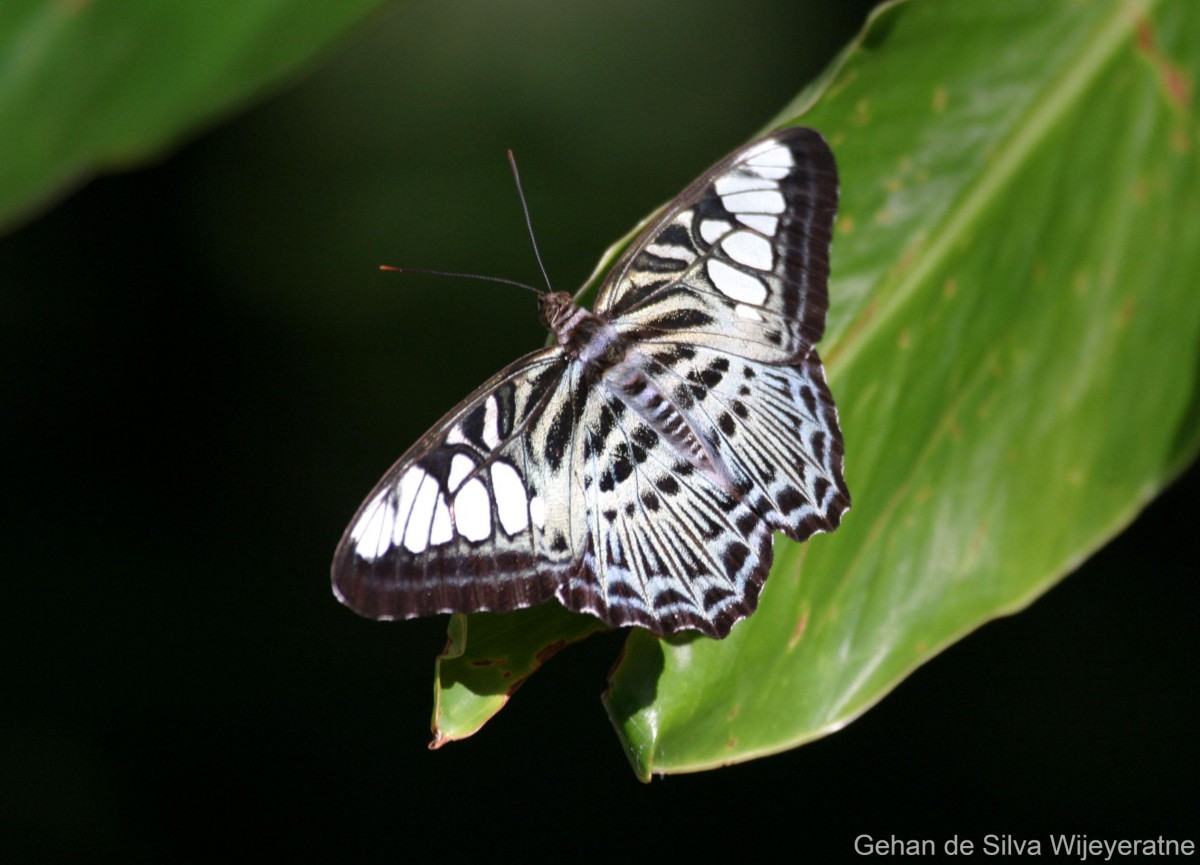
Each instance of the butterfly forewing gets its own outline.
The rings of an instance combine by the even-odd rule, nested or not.
[[[583,535],[582,523],[572,527],[566,462],[547,458],[549,430],[562,402],[572,397],[572,382],[564,374],[567,364],[559,351],[550,349],[526,357],[489,381],[440,421],[392,467],[368,497],[344,535],[336,553],[333,569],[335,591],[344,603],[366,617],[389,619],[460,610],[514,609],[553,598],[557,582],[579,559],[571,541]]]
[[[833,157],[823,139],[811,129],[793,128],[752,144],[712,168],[666,208],[659,221],[647,228],[620,260],[597,298],[596,309],[612,316],[622,330],[637,340],[700,342],[729,353],[781,364],[803,357],[822,337],[827,307],[828,252],[837,202],[837,177]]]
[[[842,442],[836,412],[815,347],[822,333],[827,305],[828,249],[836,207],[837,179],[832,155],[818,133],[795,127],[750,144],[714,166],[664,209],[623,255],[599,291],[594,314],[581,310],[565,295],[543,296],[543,313],[559,344],[527,356],[496,376],[441,420],[385,476],[357,513],[334,556],[333,579],[337,596],[363,616],[401,618],[440,612],[514,609],[555,598],[571,609],[596,615],[612,626],[639,625],[661,634],[692,628],[718,638],[754,609],[772,559],[771,532],[779,529],[797,541],[837,526],[850,501],[842,476]]]

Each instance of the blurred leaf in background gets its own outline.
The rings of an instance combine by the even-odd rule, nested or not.
[[[298,68],[361,20],[380,0],[311,4],[274,0],[222,0],[200,3],[166,3],[150,0],[51,2],[44,0],[8,0],[0,8],[0,228],[11,227],[35,207],[99,172],[134,166],[232,110],[243,101],[295,75]]]

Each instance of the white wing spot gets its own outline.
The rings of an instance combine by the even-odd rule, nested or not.
[[[444,495],[439,495],[435,506],[430,541],[434,546],[446,543],[453,539],[453,527],[449,510]]]
[[[747,173],[768,180],[780,180],[786,177],[789,173],[789,168],[746,164],[741,169]]]
[[[422,470],[413,468],[413,472],[420,471],[423,478],[410,511],[408,512],[407,523],[404,529],[403,544],[411,553],[421,553],[428,547],[435,507],[440,496],[437,482]],[[396,531],[400,530],[400,521],[397,521]]]
[[[540,496],[536,495],[530,499],[529,506],[529,511],[532,522],[539,528],[544,528],[546,515],[544,500]]]
[[[402,543],[406,524],[410,518],[410,514],[419,491],[426,480],[432,480],[424,470],[417,466],[413,466],[402,475],[397,486],[397,498],[391,531],[393,544],[398,546]]]
[[[786,212],[786,203],[782,194],[776,189],[768,190],[737,192],[722,196],[722,202],[725,208],[732,213],[743,213],[776,214]]]
[[[365,559],[374,560],[384,555],[391,546],[391,537],[396,511],[389,497],[390,490],[384,488],[364,510],[363,514],[351,532],[351,538],[355,543],[356,554]]]
[[[731,223],[721,220],[706,219],[701,221],[700,230],[700,235],[705,242],[711,245],[717,242],[732,229]]]
[[[724,251],[736,262],[764,271],[772,271],[774,266],[772,245],[760,235],[749,231],[739,231],[728,235],[722,240],[721,245]]]
[[[529,505],[526,499],[526,490],[518,471],[507,463],[498,461],[491,468],[492,483],[500,523],[506,533],[512,535],[525,530],[529,524]]]
[[[729,298],[740,302],[758,305],[762,305],[769,295],[766,286],[758,279],[716,259],[710,259],[707,263],[708,274],[716,287]]]
[[[792,167],[795,163],[790,149],[774,140],[770,139],[762,142],[759,146],[747,151],[743,159],[743,164],[755,166],[780,167]]]
[[[449,433],[446,438],[445,442],[452,445],[457,444],[466,444],[467,441],[462,431],[461,426],[455,426]]]
[[[419,488],[428,475],[423,469],[417,466],[412,466],[402,475],[397,486],[398,495],[397,506],[398,513],[406,513],[410,510]]]
[[[772,182],[764,183],[762,179],[742,173],[730,173],[717,178],[714,183],[714,187],[718,195],[724,197],[731,194],[752,191],[768,191],[779,188]]]
[[[694,252],[690,249],[685,247],[673,244],[650,244],[645,248],[649,253],[662,258],[677,260],[690,264],[695,260],[696,256]]]
[[[740,303],[735,306],[735,315],[739,318],[760,322],[764,320],[756,307]]]
[[[490,448],[496,448],[500,442],[498,426],[498,407],[495,395],[491,395],[485,403],[485,414],[482,435],[484,443]]]
[[[772,216],[740,214],[735,218],[744,225],[768,236],[773,236],[778,229],[778,218]]]
[[[456,490],[462,482],[474,469],[476,464],[472,459],[461,453],[456,453],[452,459],[449,473],[447,479],[447,489],[452,492]]]
[[[484,485],[477,477],[465,483],[456,495],[454,501],[454,518],[457,530],[470,541],[480,541],[486,539],[491,533],[491,514],[490,501]]]

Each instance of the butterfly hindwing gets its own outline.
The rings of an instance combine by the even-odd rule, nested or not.
[[[698,429],[719,455],[736,485],[765,523],[800,542],[817,532],[832,531],[849,505],[849,495],[842,477],[843,450],[837,415],[816,351],[797,364],[771,365],[693,345],[661,348],[650,355],[659,379],[686,390]]]
[[[577,450],[587,534],[583,562],[557,594],[565,606],[594,614],[613,625],[638,625],[660,634],[691,628],[715,637],[724,636],[733,623],[753,610],[771,561],[771,530],[744,498],[712,481],[676,452],[647,422],[600,386],[589,402],[588,433],[580,439]]]

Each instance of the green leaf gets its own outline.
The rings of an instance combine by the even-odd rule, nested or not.
[[[954,0],[913,0],[884,6],[818,84],[803,93],[775,125],[801,121],[824,132],[840,162],[843,201],[834,243],[829,328],[821,349],[842,417],[853,507],[838,532],[798,545],[776,539],[776,563],[757,612],[719,642],[687,635],[662,641],[635,629],[612,679],[605,703],[639,776],[700,770],[784,750],[838,729],[869,708],[921,664],[983,623],[1023,608],[1125,526],[1194,456],[1200,443],[1200,294],[1194,282],[1200,269],[1200,130],[1193,84],[1200,72],[1200,5],[1187,0],[967,3]]]
[[[8,0],[0,6],[0,227],[7,228],[54,195],[96,173],[131,166],[153,156],[188,133],[230,111],[233,106],[283,80],[381,0],[346,0],[336,3],[312,3],[301,0],[216,0],[202,3],[149,0],[50,2],[43,0]]]
[[[572,613],[555,604],[545,604],[507,614],[480,613],[471,616],[455,615],[450,620],[448,645],[435,663],[435,702],[432,726],[434,736],[431,749],[472,735],[504,706],[520,685],[553,655],[566,646],[608,628],[596,618]]]

